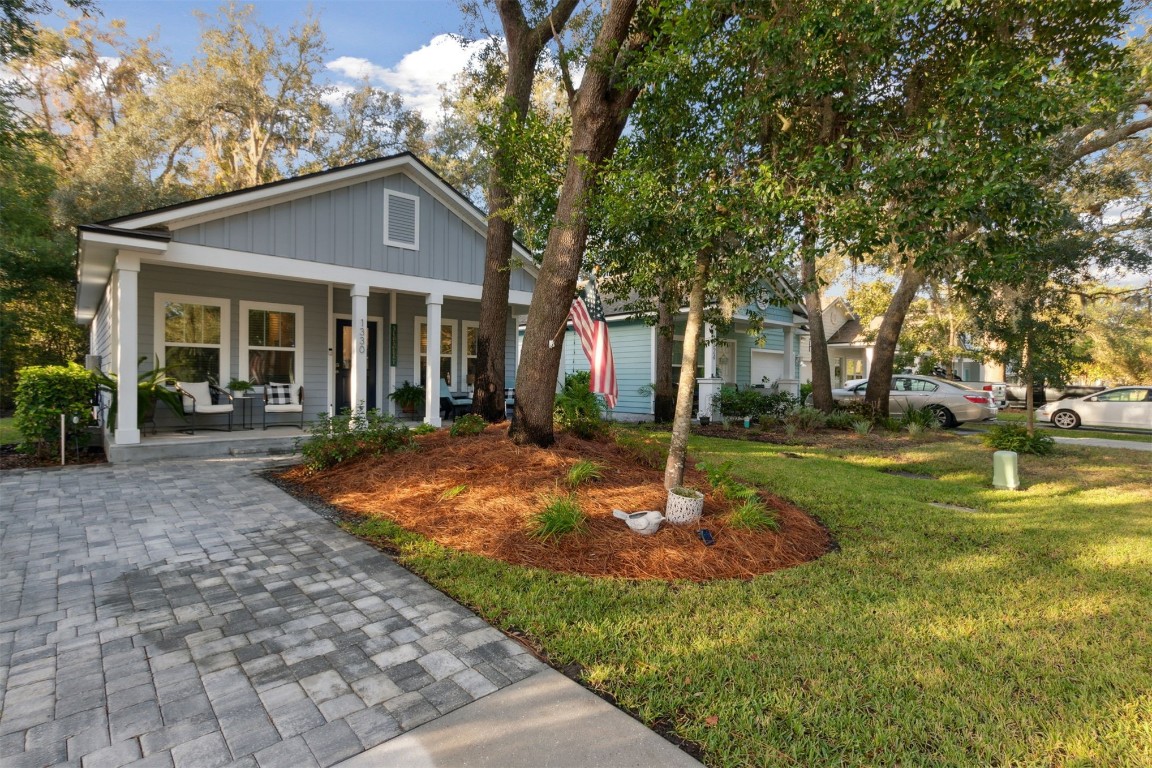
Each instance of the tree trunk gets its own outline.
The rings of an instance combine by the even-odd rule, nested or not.
[[[805,289],[804,297],[810,334],[813,406],[824,413],[831,413],[834,406],[832,395],[831,375],[827,344],[823,323],[821,293],[816,271],[816,256],[813,250],[805,249],[801,265],[801,279]]]
[[[667,423],[673,421],[676,403],[676,393],[672,378],[672,365],[674,349],[674,322],[678,307],[678,301],[667,302],[661,299],[658,309],[658,317],[655,337],[655,366],[656,372],[654,386],[654,417],[656,423]]]
[[[1025,401],[1027,433],[1030,437],[1035,435],[1034,390],[1034,378],[1029,343],[1027,338],[1025,338],[1021,354],[1022,367],[1025,378]]]
[[[574,99],[572,114],[572,139],[566,170],[528,316],[516,385],[517,397],[510,437],[517,443],[549,447],[553,442],[553,405],[563,346],[555,340],[566,322],[576,285],[588,233],[588,197],[592,193],[596,173],[615,148],[639,89],[619,82],[617,57],[627,55],[626,44],[638,0],[614,0],[607,11],[595,40],[589,64]]]
[[[670,447],[666,463],[664,483],[668,490],[682,484],[689,436],[693,395],[696,384],[696,364],[703,321],[705,290],[711,257],[704,251],[697,254],[696,266],[689,299],[689,308],[682,350],[682,359]]]
[[[507,45],[508,67],[506,85],[486,194],[489,212],[479,324],[477,331],[477,351],[472,410],[490,422],[502,421],[505,416],[505,354],[509,308],[508,301],[514,231],[513,222],[507,217],[515,199],[507,181],[518,158],[511,155],[501,138],[509,129],[520,130],[529,109],[536,63],[544,47],[564,26],[577,4],[577,0],[560,0],[541,23],[531,30],[528,26],[519,0],[499,0],[497,4]]]
[[[894,369],[894,360],[899,338],[907,312],[917,292],[924,282],[926,275],[917,269],[912,262],[905,267],[899,284],[885,313],[876,339],[872,366],[869,375],[865,401],[876,413],[886,417],[889,412],[889,392]]]

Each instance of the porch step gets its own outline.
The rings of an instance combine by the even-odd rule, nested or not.
[[[297,441],[308,433],[297,430],[278,429],[273,436],[264,431],[221,433],[204,432],[192,435],[177,433],[144,436],[139,444],[118,445],[110,442],[105,444],[105,454],[111,464],[132,464],[165,459],[222,457],[233,456],[287,456],[297,452]]]

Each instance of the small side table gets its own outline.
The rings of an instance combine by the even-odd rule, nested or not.
[[[253,419],[254,402],[260,398],[246,395],[244,396],[233,396],[233,402],[240,405],[241,424],[240,429],[251,431],[255,429]]]

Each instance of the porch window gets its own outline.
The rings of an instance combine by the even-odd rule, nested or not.
[[[227,348],[230,303],[226,299],[159,294],[155,295],[155,353],[159,365],[168,368],[174,378],[183,381],[226,381]]]
[[[301,306],[256,303],[241,301],[241,358],[244,368],[242,372],[253,384],[260,385],[271,383],[296,383],[302,380],[303,349],[300,342],[303,329],[303,310]]]
[[[440,355],[441,377],[448,385],[450,389],[454,388],[453,362],[456,348],[456,321],[444,321],[441,326],[440,343]],[[418,368],[416,376],[421,386],[425,386],[426,382],[428,356],[428,334],[426,318],[416,318],[417,328],[417,352],[416,357]]]

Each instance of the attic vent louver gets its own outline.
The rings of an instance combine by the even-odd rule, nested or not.
[[[385,206],[385,245],[415,250],[419,250],[418,235],[418,205],[419,201],[417,197],[401,193],[389,191],[386,195]]]

